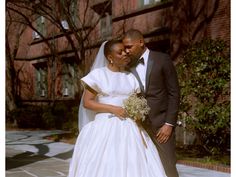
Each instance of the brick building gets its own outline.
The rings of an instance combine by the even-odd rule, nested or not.
[[[44,39],[36,32],[32,28],[26,27],[19,42],[19,46],[16,57],[14,58],[15,68],[19,73],[18,93],[22,101],[42,101],[54,99],[75,99],[76,95],[79,91],[79,78],[88,71],[99,45],[106,39],[113,37],[120,37],[126,31],[131,28],[136,28],[143,32],[148,47],[154,50],[159,50],[167,52],[171,54],[175,62],[183,47],[194,41],[198,41],[206,37],[213,38],[223,38],[230,44],[230,5],[229,0],[211,1],[201,1],[175,0],[171,1],[151,0],[133,0],[129,1],[121,0],[115,0],[111,1],[105,0],[93,0],[88,5],[88,12],[84,18],[92,18],[85,21],[89,27],[95,18],[99,19],[99,23],[94,28],[88,38],[89,42],[86,47],[86,55],[83,68],[81,68],[80,61],[76,61],[74,50],[65,35],[71,31],[67,21],[63,19],[63,14],[61,14],[61,25],[66,30],[62,32],[60,29],[50,22],[42,15],[38,15],[32,24],[44,35]],[[76,12],[80,12],[82,17],[86,4],[86,0],[82,1],[73,1],[73,11],[76,19]],[[53,43],[57,53],[54,60],[51,59],[53,54],[45,42]],[[50,3],[50,7],[58,9],[58,13],[60,13],[60,6],[56,3]],[[74,36],[72,32],[72,39],[77,50],[79,46],[78,41]],[[54,79],[51,74],[57,75]],[[13,30],[11,35],[15,35]],[[52,74],[52,68],[54,69]]]

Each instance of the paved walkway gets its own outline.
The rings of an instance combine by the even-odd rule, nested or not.
[[[68,172],[69,164],[73,151],[73,145],[60,142],[54,142],[43,138],[43,137],[55,134],[61,134],[65,132],[58,130],[53,131],[6,131],[6,177],[63,177],[67,176]],[[230,177],[229,173],[218,172],[216,171],[182,165],[178,164],[177,166],[180,176],[181,177]]]

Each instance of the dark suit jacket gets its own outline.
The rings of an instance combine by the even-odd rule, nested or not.
[[[147,68],[146,77],[146,88],[144,94],[151,109],[148,117],[150,121],[152,129],[155,131],[159,128],[165,123],[169,123],[175,126],[176,124],[178,109],[179,107],[180,93],[177,75],[176,71],[171,59],[170,59],[169,55],[159,52],[150,51]]]

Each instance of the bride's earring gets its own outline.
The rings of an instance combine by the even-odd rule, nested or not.
[[[110,59],[110,64],[114,65],[113,64],[113,61],[111,60]]]

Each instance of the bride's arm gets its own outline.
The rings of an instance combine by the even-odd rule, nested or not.
[[[126,117],[126,113],[124,109],[122,107],[106,104],[100,103],[96,101],[97,94],[88,89],[85,89],[84,94],[83,106],[88,109],[92,110],[96,112],[111,113],[118,117],[122,119]]]

